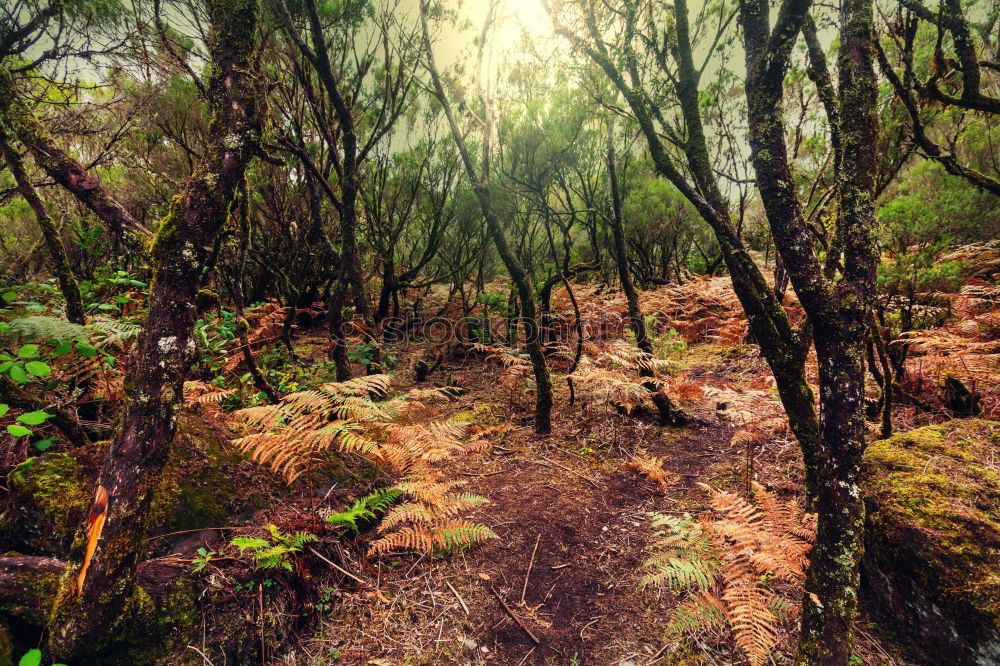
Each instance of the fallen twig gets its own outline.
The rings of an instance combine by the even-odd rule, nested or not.
[[[523,606],[525,602],[525,596],[531,572],[539,544],[540,538],[540,532],[536,537],[536,541],[534,547],[529,563],[522,588],[522,592],[520,602]]]
[[[320,559],[338,571],[363,585],[368,585],[365,581],[347,571],[322,555],[310,546],[307,546],[308,550]]]
[[[507,614],[525,633],[535,644],[540,645],[540,641],[531,631],[518,616],[516,616],[491,583],[487,585],[500,604],[502,608]]]
[[[446,580],[446,584],[455,596],[460,603],[466,615],[469,616],[470,612],[463,598],[451,584],[450,582]]]

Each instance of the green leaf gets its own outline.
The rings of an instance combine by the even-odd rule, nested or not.
[[[61,356],[69,353],[72,349],[72,342],[63,340],[65,341],[59,341],[55,347],[54,351],[54,355]]]
[[[31,649],[20,658],[18,666],[39,666],[42,659],[42,652],[38,649]]]
[[[18,357],[24,359],[31,359],[39,357],[39,346],[36,344],[25,344],[18,351]]]
[[[16,299],[17,295],[15,291],[6,291],[2,294],[2,298],[5,302],[9,303]]]
[[[51,373],[51,369],[48,364],[40,361],[33,361],[28,363],[24,366],[28,373],[37,377],[48,377]]]
[[[33,445],[38,451],[43,452],[47,450],[52,446],[54,442],[54,438],[48,438],[40,440],[33,443]]]
[[[17,417],[17,421],[29,425],[40,425],[53,416],[53,415],[41,410],[24,413]]]
[[[0,417],[2,417],[8,413],[9,409],[9,405],[8,405],[4,403],[0,403]]]
[[[9,374],[12,380],[19,384],[27,382],[28,378],[24,370],[20,366],[14,365],[10,367]]]
[[[31,430],[21,425],[13,424],[6,427],[7,431],[11,436],[15,437],[19,437],[33,434]]]
[[[79,343],[76,346],[77,352],[86,357],[91,357],[96,355],[97,351],[96,347],[95,347]]]
[[[0,373],[4,373],[8,371],[14,364],[12,361],[7,361],[0,364]]]

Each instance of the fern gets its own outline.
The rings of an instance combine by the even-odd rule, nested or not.
[[[642,474],[650,480],[657,484],[659,493],[663,493],[671,486],[676,483],[679,477],[675,474],[666,470],[663,466],[665,458],[649,456],[645,451],[639,450],[631,459],[628,466]]]
[[[271,536],[271,540],[251,537],[238,537],[231,540],[230,544],[239,548],[241,556],[248,555],[254,561],[255,569],[267,569],[282,568],[290,571],[294,568],[289,557],[300,552],[308,542],[317,541],[317,536],[307,532],[299,532],[292,534],[283,534],[274,524],[269,524],[267,528]]]
[[[375,417],[387,418],[388,414],[371,400],[371,395],[386,395],[391,379],[385,375],[373,375],[344,382],[323,384],[319,389],[299,392],[285,396],[280,404],[258,406],[235,411],[233,417],[253,427],[259,427],[261,431],[233,440],[235,445],[259,463],[268,465],[291,483],[317,460],[320,454],[334,447],[344,452],[365,454],[374,452],[376,445],[363,435],[360,421]]]
[[[388,509],[403,493],[397,489],[389,488],[377,490],[366,496],[361,498],[342,512],[334,513],[326,517],[326,521],[334,525],[344,525],[354,532],[359,532],[358,521],[372,521],[376,519],[378,514],[385,513]]]
[[[764,665],[778,641],[779,624],[794,620],[796,606],[786,599],[801,595],[812,540],[815,534],[815,515],[804,515],[793,502],[782,502],[759,484],[753,484],[754,504],[734,494],[705,487],[711,494],[713,514],[696,521],[686,514],[682,517],[653,515],[653,526],[658,529],[653,556],[643,565],[652,571],[641,583],[689,591],[689,596],[674,612],[670,626],[677,632],[688,633],[701,629],[728,627],[737,645],[752,666]]]

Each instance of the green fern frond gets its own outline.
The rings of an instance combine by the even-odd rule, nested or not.
[[[358,500],[350,507],[344,511],[332,514],[326,518],[327,522],[336,525],[345,525],[355,532],[359,531],[358,520],[374,520],[379,513],[384,513],[394,501],[402,495],[401,491],[390,488],[376,490],[370,494]]]

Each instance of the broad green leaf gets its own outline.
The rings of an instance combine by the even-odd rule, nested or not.
[[[61,356],[66,354],[72,351],[72,342],[64,340],[58,342],[55,347],[54,352],[55,356]]]
[[[2,403],[0,403],[0,417],[3,417],[9,410],[9,405]]]
[[[14,364],[12,361],[6,361],[0,364],[0,373],[4,373],[8,371]]]
[[[51,369],[48,364],[40,361],[34,361],[26,363],[25,367],[28,373],[34,376],[43,378],[48,377],[51,373]]]
[[[18,666],[39,666],[42,659],[42,652],[38,649],[31,649],[20,658]]]
[[[11,436],[15,437],[19,437],[33,434],[31,430],[21,425],[17,424],[11,424],[6,427],[7,431]]]
[[[31,359],[39,357],[39,346],[36,344],[25,344],[18,351],[18,357],[24,359]]]
[[[33,443],[33,445],[38,451],[43,452],[47,450],[52,446],[54,442],[53,438],[48,438],[40,440]]]
[[[53,416],[53,415],[41,410],[24,413],[18,416],[17,420],[25,424],[34,426],[35,425],[40,425]]]
[[[97,351],[96,347],[78,343],[76,347],[77,352],[86,357],[90,357],[95,355]]]
[[[17,298],[16,292],[12,291],[6,291],[2,294],[2,298],[5,302],[9,303]]]
[[[13,365],[9,370],[9,375],[16,383],[21,384],[27,382],[28,378],[26,373],[21,367],[17,365]]]

